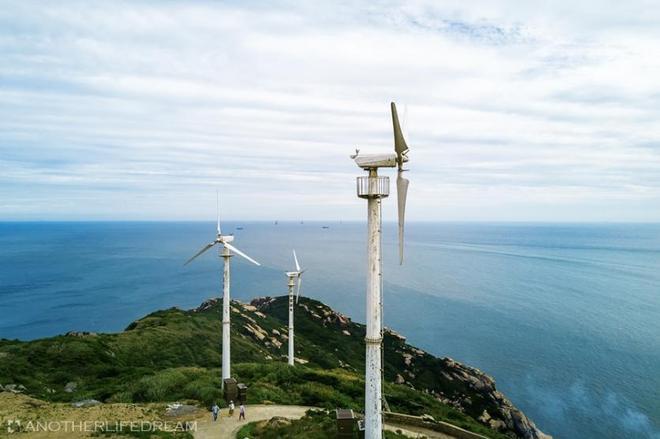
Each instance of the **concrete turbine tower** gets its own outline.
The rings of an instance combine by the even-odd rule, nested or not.
[[[295,357],[294,350],[294,287],[296,279],[297,281],[297,287],[295,297],[296,305],[298,302],[302,281],[302,275],[305,270],[301,269],[295,250],[293,250],[293,253],[296,271],[286,272],[288,279],[288,307],[289,315],[288,338],[288,364],[293,367],[294,363]]]
[[[254,264],[260,266],[258,262],[247,255],[230,244],[234,239],[234,235],[223,235],[221,231],[219,215],[219,200],[217,203],[217,234],[215,240],[209,243],[187,261],[184,265],[187,265],[199,256],[215,245],[220,244],[222,248],[219,252],[219,256],[223,258],[224,262],[223,279],[223,298],[222,321],[222,388],[224,388],[224,380],[231,377],[231,358],[230,325],[230,302],[231,298],[230,293],[230,259],[233,255],[232,252],[236,253]]]
[[[367,275],[366,308],[366,338],[365,403],[365,439],[382,439],[383,422],[382,417],[382,270],[381,247],[381,200],[389,195],[389,177],[378,177],[378,167],[398,167],[397,179],[399,260],[403,264],[403,250],[405,207],[409,182],[403,175],[403,164],[408,161],[407,153],[409,149],[404,139],[399,122],[395,103],[391,102],[391,108],[393,125],[395,154],[377,154],[363,155],[357,150],[355,155],[351,156],[359,167],[368,172],[368,176],[357,178],[357,196],[366,199],[368,204]]]

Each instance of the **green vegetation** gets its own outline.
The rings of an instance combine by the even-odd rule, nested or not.
[[[208,407],[215,401],[222,405],[220,389],[220,300],[208,301],[196,310],[185,311],[174,308],[153,313],[129,325],[125,331],[117,334],[72,334],[32,341],[0,340],[0,383],[23,385],[31,396],[50,401],[71,401],[95,399],[105,402],[151,402],[190,401]],[[364,326],[353,322],[317,301],[302,298],[296,310],[296,357],[304,362],[291,369],[285,363],[287,344],[287,300],[283,297],[260,302],[258,308],[232,302],[232,351],[234,377],[249,385],[248,403],[270,402],[315,406],[330,409],[341,407],[360,410],[363,405]],[[438,420],[445,420],[466,429],[486,434],[494,438],[505,438],[475,420],[485,408],[494,413],[481,393],[442,372],[449,371],[447,363],[405,343],[405,338],[391,332],[385,332],[385,395],[392,411],[416,415],[429,414]],[[438,395],[469,397],[472,404],[462,412],[443,402]],[[401,382],[405,376],[405,384],[394,384],[395,379]]]

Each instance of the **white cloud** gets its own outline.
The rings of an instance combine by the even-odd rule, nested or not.
[[[348,158],[355,145],[367,150],[392,148],[388,101],[395,98],[404,112],[411,151],[410,218],[462,220],[660,220],[660,102],[657,12],[646,3],[558,2],[546,3],[494,2],[352,2],[319,6],[280,3],[276,5],[164,2],[60,3],[17,2],[0,10],[0,218],[152,218],[201,219],[213,216],[208,201],[220,185],[235,218],[324,218],[362,219],[363,207],[354,196],[354,177],[361,173]]]

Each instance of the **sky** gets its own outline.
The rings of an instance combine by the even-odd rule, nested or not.
[[[422,1],[276,2],[79,1],[5,1],[0,9],[0,220],[214,220],[218,188],[223,218],[250,220],[365,220],[366,203],[355,196],[355,177],[365,174],[348,158],[357,146],[363,152],[391,152],[394,144],[388,102],[396,101],[410,150],[408,219],[412,221],[588,221],[660,222],[660,10],[649,1]],[[395,198],[384,202],[384,220],[395,220]],[[394,171],[382,171],[391,177],[394,192]]]

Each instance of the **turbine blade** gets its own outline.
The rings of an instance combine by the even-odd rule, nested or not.
[[[397,161],[400,169],[403,165],[403,159],[405,155],[409,149],[404,138],[399,122],[398,116],[395,103],[393,101],[391,104],[392,120],[393,120],[394,142],[394,148],[397,154]]]
[[[221,230],[219,212],[219,191],[220,190],[216,189],[216,201],[217,221],[217,234],[220,235],[221,235]]]
[[[205,252],[216,244],[216,241],[213,242],[208,244],[204,247],[198,252],[183,264],[185,265],[183,266],[187,265],[200,255]]]
[[[230,244],[226,243],[223,242],[223,245],[232,251],[258,266],[262,265],[261,264],[247,255]]]
[[[294,248],[293,253],[296,269],[297,272],[300,272],[301,270],[297,257],[295,250]]]
[[[301,288],[302,281],[302,277],[300,274],[298,277],[297,289],[296,296],[296,304],[298,304],[299,297]]]
[[[403,260],[404,238],[404,232],[405,212],[409,180],[402,176],[403,171],[400,169],[397,176],[397,196],[398,218],[398,226],[399,248],[400,263],[402,266]]]

